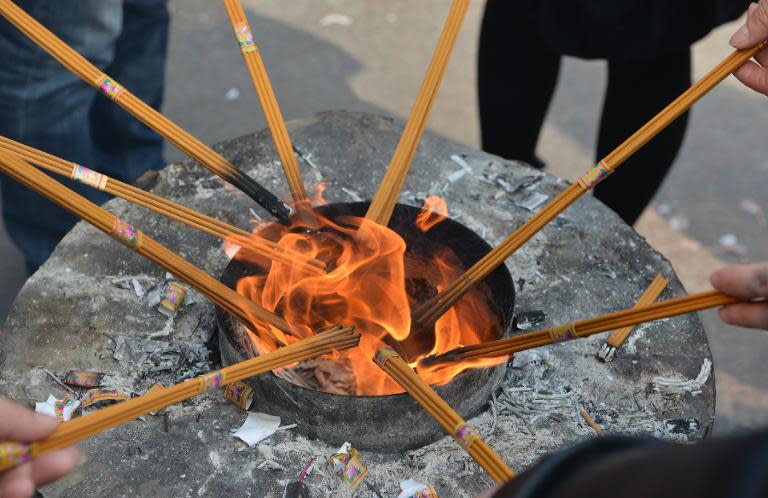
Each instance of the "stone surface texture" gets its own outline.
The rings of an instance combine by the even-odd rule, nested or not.
[[[169,383],[218,366],[213,305],[193,291],[177,316],[171,320],[147,305],[169,278],[165,272],[82,222],[65,237],[50,260],[28,281],[16,300],[0,337],[0,392],[27,404],[66,393],[43,369],[60,377],[75,368],[106,372],[105,386],[142,393],[155,382]],[[691,315],[640,326],[611,363],[600,363],[594,355],[605,338],[604,334],[517,355],[487,411],[470,421],[507,462],[521,471],[547,452],[595,435],[577,413],[585,408],[606,431],[648,435],[688,442],[703,438],[711,428],[714,411],[714,377],[707,368],[711,354],[699,319]],[[246,414],[211,392],[90,439],[81,445],[88,459],[74,474],[44,489],[45,496],[280,496],[313,457],[317,465],[305,482],[312,496],[349,495],[324,462],[344,441],[311,441],[284,429],[250,449],[232,437],[230,431],[243,423]],[[663,298],[684,294],[668,262],[592,196],[585,196],[507,261],[518,291],[516,308],[522,326],[532,329],[629,307],[659,271],[673,280]],[[566,183],[518,163],[511,163],[426,133],[399,201],[418,206],[429,193],[445,196],[452,216],[496,244],[529,217],[538,193],[552,199]],[[403,122],[367,114],[332,112],[289,123],[307,185],[325,181],[328,201],[350,201],[371,197],[397,143]],[[443,497],[470,497],[492,485],[490,479],[448,437],[431,445],[399,455],[360,453],[370,472],[355,496],[395,496],[400,481],[413,477],[433,485]],[[243,227],[266,213],[192,162],[171,165],[161,172],[151,191]],[[228,261],[220,241],[116,199],[105,207],[216,276]],[[288,192],[267,131],[223,143],[218,150],[265,185],[284,195]],[[135,292],[134,279],[144,292]],[[355,433],[346,438],[354,445]]]

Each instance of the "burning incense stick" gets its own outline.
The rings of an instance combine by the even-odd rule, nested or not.
[[[439,41],[397,148],[394,153],[389,166],[369,207],[366,217],[383,226],[388,224],[414,156],[441,82],[459,31],[469,5],[469,0],[453,0],[452,4]]]
[[[584,337],[611,330],[684,314],[714,307],[743,302],[743,300],[715,291],[701,293],[674,298],[638,308],[627,309],[594,318],[576,321],[549,328],[512,337],[459,348],[440,355],[422,359],[421,363],[426,366],[478,358],[505,356],[521,351],[542,346]]]
[[[0,471],[28,461],[45,452],[70,446],[87,438],[173,404],[226,385],[304,360],[357,346],[360,336],[352,333],[353,327],[337,327],[331,330],[315,335],[265,354],[180,383],[167,388],[159,389],[99,410],[93,413],[62,423],[53,434],[46,439],[29,444],[21,442],[0,442]]]
[[[535,214],[525,223],[455,281],[436,296],[426,302],[412,314],[417,327],[424,327],[434,322],[461,298],[469,287],[480,281],[489,275],[527,241],[531,238],[562,212],[611,173],[641,147],[687,110],[696,102],[725,78],[755,55],[759,51],[766,46],[765,42],[751,49],[734,51],[706,75],[669,105],[574,183],[568,187],[551,202]]]
[[[378,366],[402,386],[443,428],[497,483],[503,483],[514,477],[515,473],[488,444],[483,441],[475,430],[466,424],[465,420],[456,412],[410,368],[406,362],[391,348],[387,347],[378,350],[374,359]]]
[[[233,315],[248,329],[259,325],[255,321],[266,322],[286,334],[295,334],[289,324],[280,317],[242,296],[144,234],[133,226],[125,222],[50,178],[14,154],[0,149],[0,171],[59,205],[143,256],[164,268],[193,287],[212,301]],[[271,334],[279,343],[285,345],[286,341]],[[270,333],[269,327],[260,327]]]
[[[124,199],[214,236],[234,243],[249,251],[269,259],[287,264],[317,275],[325,274],[325,264],[315,259],[310,259],[297,252],[286,249],[271,241],[197,212],[191,209],[89,169],[83,166],[62,159],[4,137],[0,136],[0,148],[13,152],[25,160],[54,173],[58,174]]]
[[[212,172],[242,191],[279,219],[286,220],[291,213],[291,209],[277,197],[231,163],[132,94],[66,44],[10,0],[0,0],[0,14],[44,50],[68,69],[88,84],[99,90],[106,96],[196,160]]]
[[[294,201],[300,201],[307,198],[299,167],[291,143],[286,126],[264,64],[254,39],[240,0],[225,0],[224,4],[228,14],[240,49],[242,53],[258,96],[286,176]]]
[[[613,360],[618,349],[634,330],[635,326],[628,326],[616,330],[610,334],[608,338],[598,352],[598,357],[604,361],[609,362]],[[655,302],[668,284],[668,280],[659,273],[638,300],[634,308],[641,308]]]

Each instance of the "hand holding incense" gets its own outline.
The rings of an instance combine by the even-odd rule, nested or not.
[[[246,327],[258,326],[258,321],[269,323],[284,333],[289,335],[294,333],[288,323],[280,317],[242,296],[144,234],[133,226],[125,222],[62,185],[13,154],[5,150],[0,150],[0,171],[49,199],[117,240],[124,245],[164,268],[193,287],[212,301],[233,315]],[[286,337],[273,337],[279,344],[286,344]],[[269,327],[262,327],[268,332]]]
[[[128,91],[116,81],[101,71],[10,0],[0,0],[0,14],[18,29],[49,54],[86,83],[101,91],[104,95],[203,165],[212,172],[239,189],[280,220],[287,220],[292,210],[273,194],[220,155]]]
[[[299,167],[293,149],[286,126],[264,64],[254,39],[240,0],[225,0],[224,4],[228,14],[240,49],[242,53],[262,107],[267,122],[294,201],[300,201],[307,198]]]
[[[276,350],[169,387],[152,391],[146,394],[99,410],[93,413],[60,424],[57,430],[48,438],[28,444],[21,442],[0,442],[0,471],[4,470],[28,461],[45,452],[70,446],[87,438],[173,404],[223,386],[304,360],[357,346],[361,336],[352,333],[353,327],[337,327],[326,332],[320,333]]]
[[[715,291],[707,292],[679,297],[651,304],[643,307],[627,309],[589,319],[576,321],[537,331],[507,338],[455,349],[441,355],[422,359],[420,363],[426,366],[430,366],[475,358],[484,358],[510,355],[525,350],[584,337],[611,330],[720,306],[743,302],[744,300]]]
[[[524,244],[562,212],[616,169],[640,148],[686,111],[697,101],[729,75],[766,46],[765,42],[753,48],[735,51],[620,145],[586,173],[575,183],[568,187],[495,248],[435,297],[426,302],[412,314],[417,327],[428,326],[439,318],[465,294],[469,287],[482,280],[491,273]]]
[[[467,453],[498,483],[506,482],[515,476],[515,472],[480,437],[476,431],[468,425],[462,417],[457,413],[428,385],[422,380],[392,348],[385,347],[378,350],[374,359],[378,366],[400,384],[416,402],[420,404]]]
[[[450,10],[437,46],[397,148],[394,153],[389,166],[369,207],[366,217],[383,226],[388,224],[414,156],[441,82],[462,23],[469,5],[469,0],[453,0]]]
[[[318,260],[308,258],[297,252],[286,249],[267,239],[248,232],[141,189],[114,179],[78,164],[66,161],[62,159],[4,137],[0,136],[0,148],[13,152],[25,160],[54,173],[70,178],[78,182],[119,197],[216,237],[236,244],[246,251],[295,267],[316,275],[325,275],[325,264]]]

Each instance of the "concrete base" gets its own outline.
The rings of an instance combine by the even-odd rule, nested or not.
[[[145,290],[162,284],[164,272],[82,222],[63,240],[50,260],[27,282],[14,305],[0,340],[0,393],[31,403],[62,392],[37,366],[61,375],[74,368],[107,371],[106,385],[142,392],[155,381],[171,382],[187,373],[208,369],[201,356],[215,329],[213,306],[195,293],[172,322],[151,308],[131,289],[119,289],[116,279],[135,278]],[[708,433],[714,412],[714,376],[699,374],[710,357],[704,329],[694,315],[641,326],[613,363],[600,363],[594,356],[604,336],[557,345],[517,356],[508,372],[493,408],[470,421],[503,458],[519,471],[547,452],[593,435],[577,414],[583,407],[608,431],[641,434],[681,440],[696,440]],[[168,409],[168,432],[162,416],[149,416],[88,440],[82,447],[89,461],[69,477],[45,489],[46,496],[190,496],[194,495],[279,496],[312,457],[322,465],[306,482],[313,497],[337,493],[341,483],[321,463],[345,441],[311,441],[284,430],[251,449],[232,439],[229,430],[242,424],[246,414],[222,400],[221,393],[211,393]],[[586,195],[507,262],[517,281],[517,317],[534,319],[536,328],[631,306],[657,272],[673,280],[663,298],[684,293],[669,263],[600,203]],[[552,176],[426,134],[399,202],[418,206],[429,193],[445,196],[452,216],[495,245],[532,214],[526,208],[538,193],[551,198],[566,185]],[[301,162],[305,183],[326,182],[328,201],[350,201],[372,196],[398,140],[403,123],[374,115],[333,112],[290,123],[291,135],[305,160]],[[471,496],[491,485],[489,478],[447,437],[427,447],[394,456],[367,452],[360,454],[370,471],[358,495],[396,495],[399,481],[412,477],[434,485],[442,497]],[[191,162],[166,167],[152,191],[245,228],[252,207],[261,217],[267,214]],[[228,262],[219,241],[117,200],[106,207],[216,276]],[[218,148],[234,163],[277,192],[288,193],[267,132],[229,141]],[[115,341],[127,339],[136,358],[113,359]],[[164,349],[181,355],[171,369],[163,358],[141,351]],[[453,155],[461,156],[472,171],[462,175]],[[674,378],[681,387],[665,386],[658,378]],[[696,419],[697,424],[680,425],[684,419]],[[214,353],[210,367],[219,364]],[[347,437],[354,446],[355,433]]]

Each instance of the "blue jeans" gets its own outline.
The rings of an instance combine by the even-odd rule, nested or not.
[[[83,165],[125,182],[133,182],[148,169],[161,169],[164,165],[162,154],[162,138],[71,73],[0,16],[0,135]],[[94,64],[148,104],[159,110],[162,101],[169,18],[165,0],[16,0],[17,4]],[[5,176],[0,174],[3,216],[9,235],[26,256],[28,269],[31,273],[46,260],[61,238],[69,231],[76,221],[74,216]],[[111,197],[107,194],[64,180],[69,186],[99,205]]]

